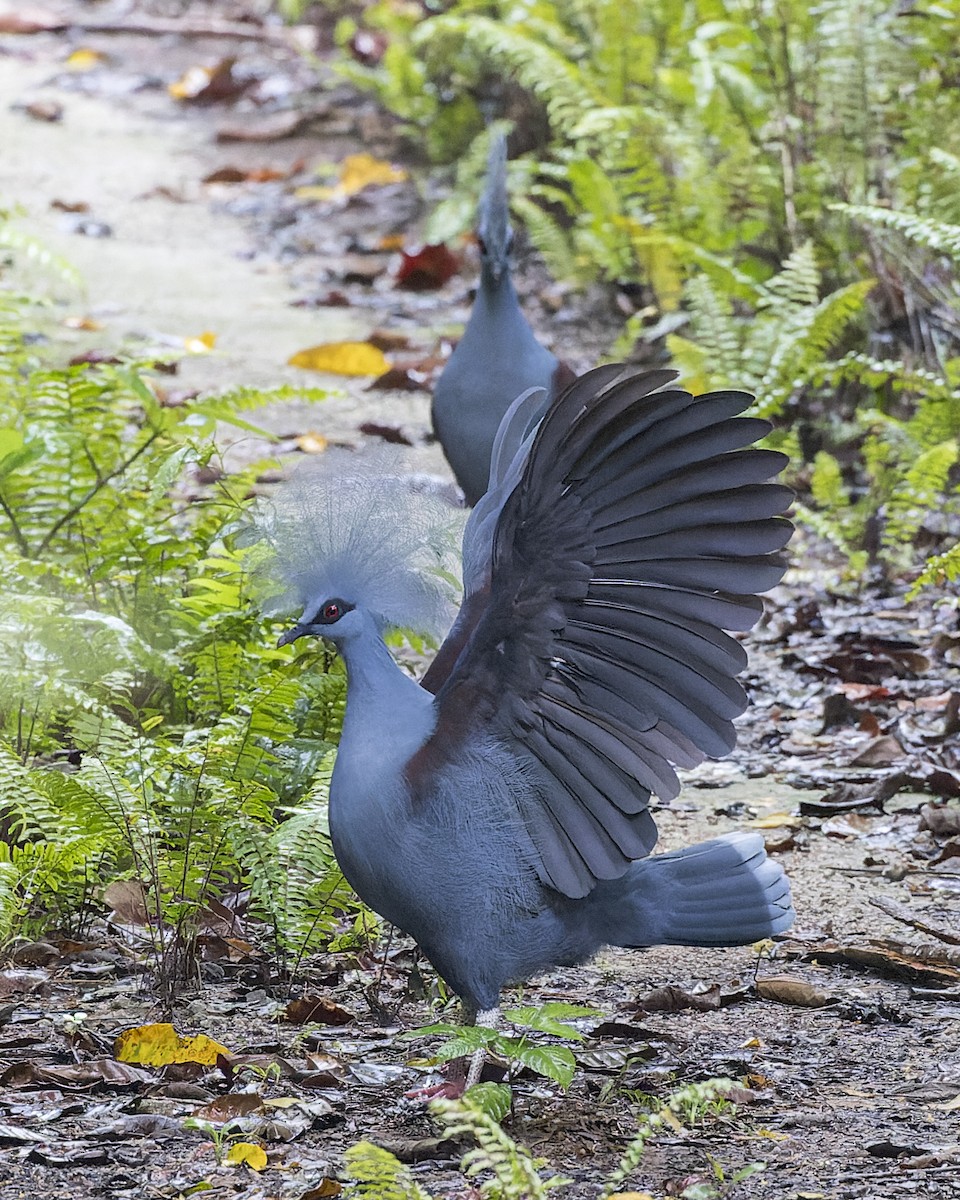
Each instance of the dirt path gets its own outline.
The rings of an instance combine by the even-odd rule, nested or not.
[[[828,684],[784,676],[787,638],[753,650],[753,700],[737,760],[694,773],[680,803],[657,817],[667,848],[753,822],[791,874],[799,917],[794,952],[813,951],[814,962],[780,955],[760,962],[752,949],[607,954],[584,970],[557,972],[526,991],[527,1002],[558,998],[591,1004],[639,1031],[597,1036],[619,1066],[582,1068],[568,1097],[535,1081],[520,1082],[512,1133],[577,1182],[564,1196],[587,1199],[632,1133],[634,1106],[688,1081],[727,1073],[745,1082],[740,1113],[652,1145],[631,1184],[673,1196],[697,1180],[727,1194],[707,1163],[708,1152],[727,1173],[759,1159],[769,1164],[729,1194],[766,1200],[884,1200],[912,1196],[960,1198],[960,1042],[956,986],[930,989],[842,963],[815,960],[827,940],[861,947],[877,936],[924,940],[870,904],[877,899],[904,905],[934,921],[957,917],[950,863],[931,866],[937,847],[920,827],[923,798],[904,794],[885,812],[873,809],[844,821],[792,815],[801,801],[821,793],[791,788],[781,773],[803,774],[806,755],[816,750]],[[83,39],[110,56],[104,78],[63,75],[63,60],[79,42],[43,35],[0,39],[0,198],[24,207],[23,226],[77,266],[87,282],[86,298],[66,294],[65,312],[95,315],[112,339],[170,348],[209,329],[218,335],[216,353],[184,359],[178,387],[304,382],[303,374],[283,365],[293,352],[319,341],[366,335],[373,326],[391,324],[391,299],[375,296],[368,308],[292,309],[291,275],[302,277],[318,251],[280,266],[246,224],[223,212],[224,197],[199,182],[224,162],[286,169],[299,158],[342,154],[306,137],[226,151],[213,141],[216,112],[175,106],[161,86],[125,90],[144,76],[174,77],[189,66],[232,50],[220,43],[132,37]],[[219,1195],[296,1198],[337,1194],[316,1189],[335,1174],[343,1148],[363,1137],[384,1138],[416,1159],[419,1182],[447,1197],[473,1197],[455,1167],[459,1151],[430,1142],[436,1127],[401,1094],[420,1079],[399,1030],[429,1021],[429,1007],[406,996],[409,949],[389,963],[380,985],[401,1011],[395,1027],[379,1028],[361,997],[384,973],[379,964],[331,964],[329,994],[358,1015],[347,1031],[319,1030],[314,1042],[349,1066],[340,1081],[308,1095],[328,1102],[331,1112],[295,1141],[271,1143],[272,1170],[260,1178],[214,1165],[209,1145],[143,1131],[101,1138],[101,1126],[121,1113],[185,1116],[198,1102],[165,1086],[146,1099],[110,1094],[99,1111],[32,1091],[0,1093],[8,1121],[40,1120],[52,1151],[40,1159],[15,1149],[0,1152],[0,1197],[177,1197],[205,1178]],[[310,376],[347,392],[319,408],[292,404],[266,417],[274,429],[356,439],[359,420],[381,421],[410,431],[410,465],[447,475],[437,448],[425,444],[429,401],[425,393],[371,393],[342,381]],[[183,1015],[183,1023],[236,1047],[302,1060],[300,1030],[275,1023],[272,998],[238,974],[208,989]],[[61,974],[12,1028],[38,1030],[55,1043],[63,1016],[82,1009],[99,1037],[152,1017],[136,976],[121,973],[108,986]],[[759,995],[752,985],[756,973],[817,987],[826,1001],[816,1008]],[[664,984],[718,1001],[673,1012],[636,1012],[636,1001]],[[52,200],[90,205],[85,219],[106,223],[114,236],[97,239],[66,230],[77,219],[50,208]],[[855,729],[819,751],[842,768],[870,738]],[[63,104],[62,121],[32,120],[20,106],[38,97]],[[42,1058],[44,1049],[14,1039],[2,1050],[6,1061]],[[932,640],[937,622],[920,615],[920,637]],[[423,307],[424,325],[437,320],[437,302]],[[795,600],[787,590],[774,605],[786,610]],[[78,350],[93,339],[76,332]]]
[[[291,402],[258,417],[273,433],[319,431],[332,440],[356,440],[359,419],[402,427],[415,444],[408,452],[412,468],[450,477],[440,451],[424,442],[429,428],[429,396],[423,392],[364,392],[369,383],[287,367],[291,354],[319,342],[366,338],[372,328],[389,320],[389,311],[331,307],[316,311],[291,306],[296,295],[289,274],[225,208],[244,206],[229,185],[204,186],[201,180],[225,165],[286,171],[297,161],[318,162],[342,157],[311,137],[292,137],[261,144],[218,145],[214,133],[223,112],[175,104],[165,87],[190,67],[220,60],[237,46],[216,39],[45,35],[3,39],[0,60],[0,199],[24,212],[17,224],[78,268],[86,293],[58,284],[66,313],[92,316],[105,328],[100,333],[74,333],[78,349],[110,343],[175,355],[189,339],[211,330],[217,337],[214,353],[185,356],[181,363],[176,386],[207,390],[231,385],[329,387],[333,395],[322,407]],[[106,56],[102,68],[72,73],[65,64],[75,49],[92,49]],[[63,117],[54,122],[32,118],[26,109],[37,101],[61,105]],[[268,452],[265,444],[245,442],[230,458],[232,464]],[[53,204],[87,207],[81,214],[61,213]],[[105,228],[110,236],[85,236],[77,230]],[[250,196],[247,207],[256,214],[259,202]]]

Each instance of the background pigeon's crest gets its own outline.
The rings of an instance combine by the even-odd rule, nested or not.
[[[399,458],[386,452],[363,455],[334,451],[300,469],[261,509],[257,517],[260,536],[271,549],[261,573],[286,590],[264,606],[274,613],[314,607],[333,596],[370,610],[385,627],[404,628],[436,637],[450,626],[460,594],[455,572],[465,514],[439,497],[424,480],[401,474]]]
[[[486,186],[479,208],[478,232],[492,261],[505,263],[509,254],[511,234],[507,189],[507,150],[506,139],[501,132],[492,137],[489,154]]]

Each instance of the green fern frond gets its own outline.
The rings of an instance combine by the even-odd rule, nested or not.
[[[464,1156],[460,1167],[469,1179],[489,1172],[494,1177],[479,1184],[481,1195],[496,1200],[542,1200],[549,1192],[572,1182],[569,1178],[557,1176],[543,1177],[540,1173],[541,1161],[535,1160],[528,1149],[514,1141],[488,1113],[471,1105],[467,1096],[462,1101],[436,1100],[430,1104],[431,1111],[441,1122],[448,1137],[470,1136],[478,1145]]]
[[[430,1200],[429,1196],[416,1182],[409,1167],[401,1162],[392,1153],[367,1141],[362,1141],[346,1149],[344,1156],[346,1173],[351,1181],[347,1186],[345,1195],[360,1200]]]
[[[929,250],[946,255],[960,263],[960,225],[932,219],[913,212],[895,210],[871,205],[835,204],[830,206],[835,211],[841,212],[855,220],[868,224],[894,230],[908,239]]]

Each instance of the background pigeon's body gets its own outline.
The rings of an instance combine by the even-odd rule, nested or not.
[[[480,211],[481,277],[472,312],[463,335],[435,386],[432,409],[433,428],[469,505],[474,505],[487,488],[491,451],[501,419],[515,397],[530,388],[543,388],[549,401],[573,378],[572,372],[539,343],[522,312],[510,274],[511,231],[509,222],[505,172],[506,152],[504,139],[498,138],[492,144],[486,189]]]
[[[385,625],[402,623],[395,597],[416,594],[403,569],[387,570],[382,555],[395,535],[379,523],[347,532],[346,548],[302,570],[298,579],[305,617],[283,640],[314,633],[333,639],[345,658],[348,680],[346,716],[331,788],[330,830],[345,877],[368,904],[414,937],[449,984],[477,1011],[494,1008],[502,986],[554,965],[580,962],[606,943],[637,947],[667,942],[713,946],[750,942],[788,928],[793,916],[787,881],[756,835],[742,835],[647,859],[657,835],[648,807],[652,790],[669,799],[679,788],[671,764],[689,765],[733,746],[732,719],[746,704],[735,676],[746,662],[743,650],[722,629],[748,629],[762,609],[754,594],[779,580],[789,525],[775,516],[790,502],[788,489],[764,482],[781,468],[784,456],[748,448],[767,424],[736,417],[751,397],[730,392],[695,399],[680,391],[655,391],[671,378],[669,371],[639,376],[605,390],[618,371],[603,367],[567,389],[527,441],[509,432],[526,424],[522,401],[505,422],[491,489],[471,517],[464,538],[466,600],[454,628],[421,686],[399,669],[381,638]],[[373,547],[366,586],[356,559],[366,541]]]

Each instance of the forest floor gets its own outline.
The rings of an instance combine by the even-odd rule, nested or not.
[[[524,989],[523,1003],[562,1000],[596,1007],[569,1091],[532,1076],[516,1078],[508,1133],[573,1181],[559,1196],[593,1197],[635,1131],[637,1112],[686,1083],[723,1075],[738,1080],[737,1106],[654,1139],[624,1189],[674,1196],[700,1182],[702,1194],[806,1200],[960,1197],[960,643],[955,610],[844,584],[824,549],[799,533],[792,546],[795,566],[748,643],[750,703],[733,756],[687,773],[681,799],[656,813],[665,849],[740,827],[758,829],[793,881],[797,927],[772,950],[607,952],[584,968],[557,971]],[[18,223],[81,270],[86,293],[65,292],[59,316],[78,317],[58,332],[79,354],[112,345],[170,354],[207,331],[217,334],[214,351],[184,355],[171,388],[323,383],[340,392],[320,406],[291,402],[262,416],[290,455],[386,439],[402,444],[411,469],[450,478],[429,431],[429,380],[468,309],[473,263],[429,291],[398,286],[399,246],[411,253],[428,206],[408,179],[322,200],[296,190],[316,183],[316,168],[362,151],[402,166],[409,152],[378,108],[297,49],[294,34],[257,32],[242,4],[115,4],[107,0],[32,14],[22,5],[0,5],[0,160],[4,203],[23,207]],[[328,1024],[295,1022],[268,959],[226,953],[210,963],[203,991],[185,998],[174,1020],[181,1032],[209,1034],[234,1052],[224,1068],[132,1070],[113,1061],[113,1038],[123,1029],[161,1019],[142,963],[118,933],[105,927],[90,944],[22,948],[0,974],[0,1198],[182,1197],[200,1189],[217,1196],[307,1198],[337,1195],[343,1149],[365,1137],[394,1150],[432,1196],[476,1197],[458,1168],[465,1146],[443,1139],[426,1108],[403,1095],[432,1077],[417,1061],[437,1039],[404,1040],[403,1032],[434,1020],[429,969],[402,938],[377,959],[342,955],[309,964],[310,991],[328,1001]],[[523,302],[540,334],[578,370],[593,364],[613,341],[624,316],[614,297],[574,297],[527,263],[518,274]],[[388,348],[403,387],[389,390],[287,366],[290,356],[320,342],[370,339]],[[239,1115],[269,1156],[263,1172],[218,1164],[214,1140],[181,1124],[191,1114],[216,1122]],[[213,92],[177,100],[167,87],[213,65]],[[224,436],[227,468],[278,448]],[[736,1185],[731,1176],[750,1162],[766,1165]],[[44,28],[12,34],[12,15]]]

